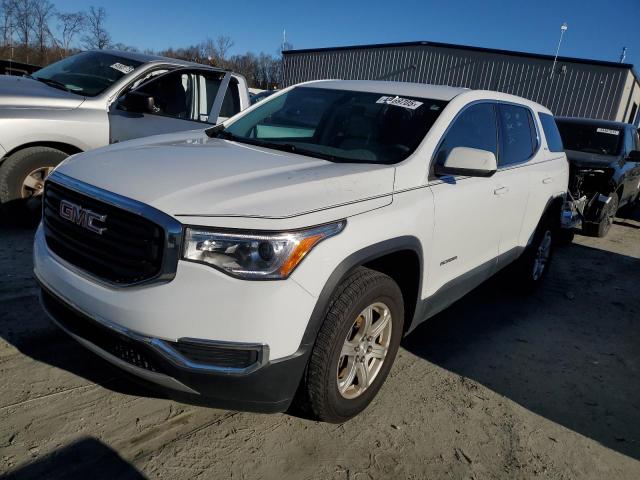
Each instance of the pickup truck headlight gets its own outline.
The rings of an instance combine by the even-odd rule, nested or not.
[[[235,277],[250,279],[286,279],[308,253],[321,241],[339,233],[345,228],[346,220],[309,228],[284,232],[260,232],[213,230],[196,227],[186,227],[183,254],[184,260],[207,264]]]

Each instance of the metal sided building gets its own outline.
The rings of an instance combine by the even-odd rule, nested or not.
[[[630,64],[574,58],[559,57],[554,69],[554,56],[430,42],[416,42],[283,51],[284,86],[317,79],[364,79],[405,81],[501,91],[530,99],[544,105],[557,115],[613,120],[639,124],[640,79]]]

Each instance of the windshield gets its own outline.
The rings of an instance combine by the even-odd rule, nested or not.
[[[582,124],[571,122],[567,122],[557,121],[557,125],[561,135],[563,145],[566,150],[570,150],[607,155],[618,155],[621,149],[623,133],[620,129],[607,126],[599,126],[596,124]]]
[[[238,141],[284,150],[334,161],[375,163],[386,164],[399,162],[407,157],[415,150],[447,103],[443,101],[411,97],[400,97],[379,93],[363,92],[307,87],[297,87],[279,96],[263,101],[253,110],[232,123],[218,133],[222,137]]]
[[[55,88],[60,88],[85,96],[95,96],[101,93],[118,80],[142,64],[141,62],[118,56],[99,52],[85,52],[64,59],[41,69],[31,75],[31,77]]]

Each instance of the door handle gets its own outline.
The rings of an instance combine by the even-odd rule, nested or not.
[[[545,177],[542,181],[543,184],[549,184],[553,182],[553,178],[551,177]]]
[[[504,187],[501,187],[494,189],[494,194],[497,195],[501,195],[505,194],[509,192],[509,189],[510,188],[502,186]]]

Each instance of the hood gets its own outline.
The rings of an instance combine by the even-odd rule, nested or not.
[[[29,108],[52,109],[73,109],[78,107],[85,99],[85,97],[69,92],[49,86],[36,80],[25,77],[12,76],[8,75],[0,75],[0,108]]]
[[[620,157],[613,155],[607,155],[592,153],[570,150],[565,150],[569,162],[573,165],[579,167],[591,167],[600,168],[609,166],[620,161]]]
[[[301,155],[287,153],[219,139],[210,139],[201,131],[151,137],[118,144],[71,157],[55,171],[90,184],[153,206],[172,215],[244,216],[278,218],[294,216],[392,193],[395,170],[393,166],[345,163],[335,163]]]

